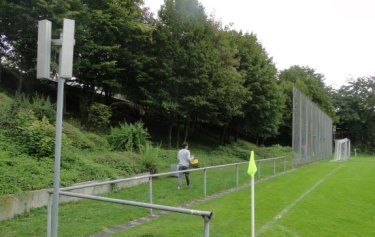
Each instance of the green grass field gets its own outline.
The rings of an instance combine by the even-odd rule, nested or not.
[[[325,161],[302,167],[296,171],[256,184],[256,236],[268,237],[299,236],[308,237],[325,236],[330,237],[334,236],[347,237],[355,236],[368,237],[375,236],[375,197],[374,193],[375,183],[375,158],[363,157],[353,159],[345,163],[334,163]],[[210,225],[210,236],[221,237],[228,236],[250,236],[250,189],[244,189],[194,207],[196,209],[213,211],[214,215]],[[201,217],[178,214],[171,214],[154,221],[114,235],[115,236],[143,237],[180,236],[203,236],[203,221]]]
[[[344,163],[335,163],[324,161],[302,167],[292,172],[256,184],[256,230],[257,236],[265,237],[270,236],[328,236],[375,236],[375,230],[372,225],[375,221],[375,196],[373,192],[375,185],[375,157],[362,157],[353,159]],[[103,229],[125,223],[148,214],[148,210],[115,204],[84,200],[76,204],[60,205],[59,218],[59,236],[85,236],[98,232]],[[191,209],[208,210],[214,213],[213,218],[210,223],[210,236],[250,236],[250,188],[246,188],[193,207]],[[112,235],[134,237],[203,236],[203,221],[202,217],[180,214],[169,214],[146,224]],[[193,185],[191,189],[176,190],[177,180],[171,177],[160,178],[153,180],[154,203],[175,206],[203,197],[203,173],[197,172],[191,174]],[[39,208],[26,214],[7,221],[0,222],[0,236],[4,237],[23,236],[45,236],[46,216],[46,208]],[[235,186],[235,168],[210,170],[207,174],[207,191],[208,195],[216,193]],[[148,202],[148,184],[138,186],[107,195],[109,197]],[[249,183],[250,178],[246,174],[246,166],[241,166],[240,171],[239,184]],[[264,163],[262,167],[262,177],[266,177],[273,173],[272,165]],[[283,167],[278,165],[277,172]]]
[[[86,236],[100,231],[109,227],[119,225],[140,217],[145,216],[150,212],[146,209],[138,208],[94,201],[84,200],[77,203],[59,205],[59,236]],[[176,206],[203,197],[204,192],[203,185],[204,181],[203,171],[191,172],[192,188],[188,189],[177,190],[177,177],[160,177],[153,180],[153,203],[158,204]],[[26,236],[45,236],[46,232],[46,222],[47,212],[46,208],[38,208],[28,213],[0,223],[0,229],[1,237]],[[235,167],[228,167],[207,171],[207,195],[209,195],[232,188],[236,186],[236,171]],[[130,200],[145,202],[149,202],[148,184],[144,184],[106,195],[109,197]],[[273,174],[273,161],[264,161],[261,168],[262,172],[261,177],[267,177]],[[249,177],[246,173],[247,168],[247,164],[239,165],[239,185],[249,182]],[[283,165],[280,161],[276,163],[277,167],[276,171],[280,173],[283,169]],[[287,163],[287,169],[291,168],[290,163]]]

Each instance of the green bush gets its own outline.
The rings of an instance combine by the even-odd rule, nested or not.
[[[19,140],[20,145],[24,148],[27,154],[40,158],[43,157],[52,157],[54,152],[55,136],[55,131],[53,126],[51,125],[46,117],[43,117],[42,120],[35,119],[27,122],[22,128],[20,133]]]
[[[110,107],[100,103],[94,103],[89,107],[88,112],[88,118],[87,123],[86,125],[88,129],[92,131],[96,131],[102,133],[106,133],[109,131],[110,125],[111,110]]]
[[[36,93],[32,98],[32,103],[30,104],[30,108],[34,111],[35,115],[38,119],[43,119],[41,118],[46,117],[51,123],[55,121],[56,117],[56,109],[54,105],[55,104],[52,104],[49,98],[49,97],[44,98],[44,97]]]
[[[108,141],[112,149],[118,151],[140,151],[141,146],[145,145],[148,140],[150,136],[147,130],[143,127],[143,123],[139,122],[133,124],[129,124],[125,123],[116,128],[111,128],[111,133],[108,137]]]
[[[148,142],[141,148],[140,153],[141,157],[143,166],[144,166],[146,171],[150,172],[152,174],[157,173],[157,167],[159,166],[160,162],[159,156],[160,150],[160,146],[153,147],[150,143],[151,142]]]

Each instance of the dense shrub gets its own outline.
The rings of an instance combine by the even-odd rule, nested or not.
[[[30,108],[33,112],[34,110],[35,116],[39,119],[43,119],[41,118],[46,117],[51,123],[55,121],[56,117],[56,110],[55,106],[51,102],[49,98],[50,97],[44,97],[36,93],[31,99],[32,103],[30,103]]]
[[[152,174],[157,173],[157,168],[159,165],[160,161],[159,156],[160,150],[160,146],[153,147],[150,143],[151,142],[147,142],[144,146],[141,147],[140,153],[142,161],[142,163],[146,171],[150,172]]]
[[[86,125],[88,129],[92,131],[96,131],[102,133],[106,133],[109,131],[110,125],[111,110],[110,107],[100,103],[93,103],[88,109],[88,116],[87,123]]]
[[[41,121],[36,119],[26,123],[20,135],[21,135],[19,141],[21,146],[23,146],[27,154],[40,158],[43,157],[52,157],[54,152],[55,136],[55,131],[54,126],[51,125],[46,117],[43,117]]]
[[[125,123],[116,128],[111,128],[111,133],[108,137],[108,141],[112,149],[118,151],[140,151],[141,146],[145,145],[148,140],[150,136],[146,128],[143,127],[143,123],[139,122],[133,124],[129,124]]]
[[[19,150],[29,155],[40,158],[45,157],[49,157],[53,155],[54,149],[54,145],[55,133],[54,126],[50,124],[49,120],[45,117],[39,120],[31,109],[19,107],[16,114],[14,114],[13,119],[6,122],[5,130],[5,134],[7,134],[10,139],[17,143]]]

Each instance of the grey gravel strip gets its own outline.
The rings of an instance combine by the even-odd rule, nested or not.
[[[112,227],[108,229],[105,229],[99,232],[92,235],[88,235],[88,237],[107,237],[115,233],[126,230],[131,228],[148,222],[170,213],[171,212],[161,211],[156,214],[149,215],[129,222],[124,224]],[[218,193],[208,196],[183,204],[177,207],[182,207],[184,208],[197,205],[204,202],[220,197],[232,192],[240,190],[251,186],[250,182],[237,188],[232,188],[219,193]],[[284,174],[285,173],[280,173],[256,181],[255,183],[259,183]],[[296,169],[293,169],[286,172],[287,173],[294,171]]]

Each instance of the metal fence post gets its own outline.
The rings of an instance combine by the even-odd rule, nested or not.
[[[150,204],[154,203],[153,202],[152,197],[153,199],[152,190],[152,177],[149,177],[149,194]],[[150,209],[150,213],[152,216],[153,212],[153,210],[151,207]]]
[[[52,195],[49,191],[48,193],[48,197],[47,212],[47,237],[51,237],[51,224],[52,220],[51,222],[52,214]]]
[[[258,161],[258,179],[260,179],[261,175],[261,163],[262,162]]]
[[[238,188],[239,180],[239,171],[238,164],[236,164],[236,188]]]
[[[205,168],[204,171],[204,196],[208,195],[207,194],[206,184],[207,172]]]
[[[204,237],[209,237],[209,223],[210,219],[207,217],[203,217],[204,221]]]

